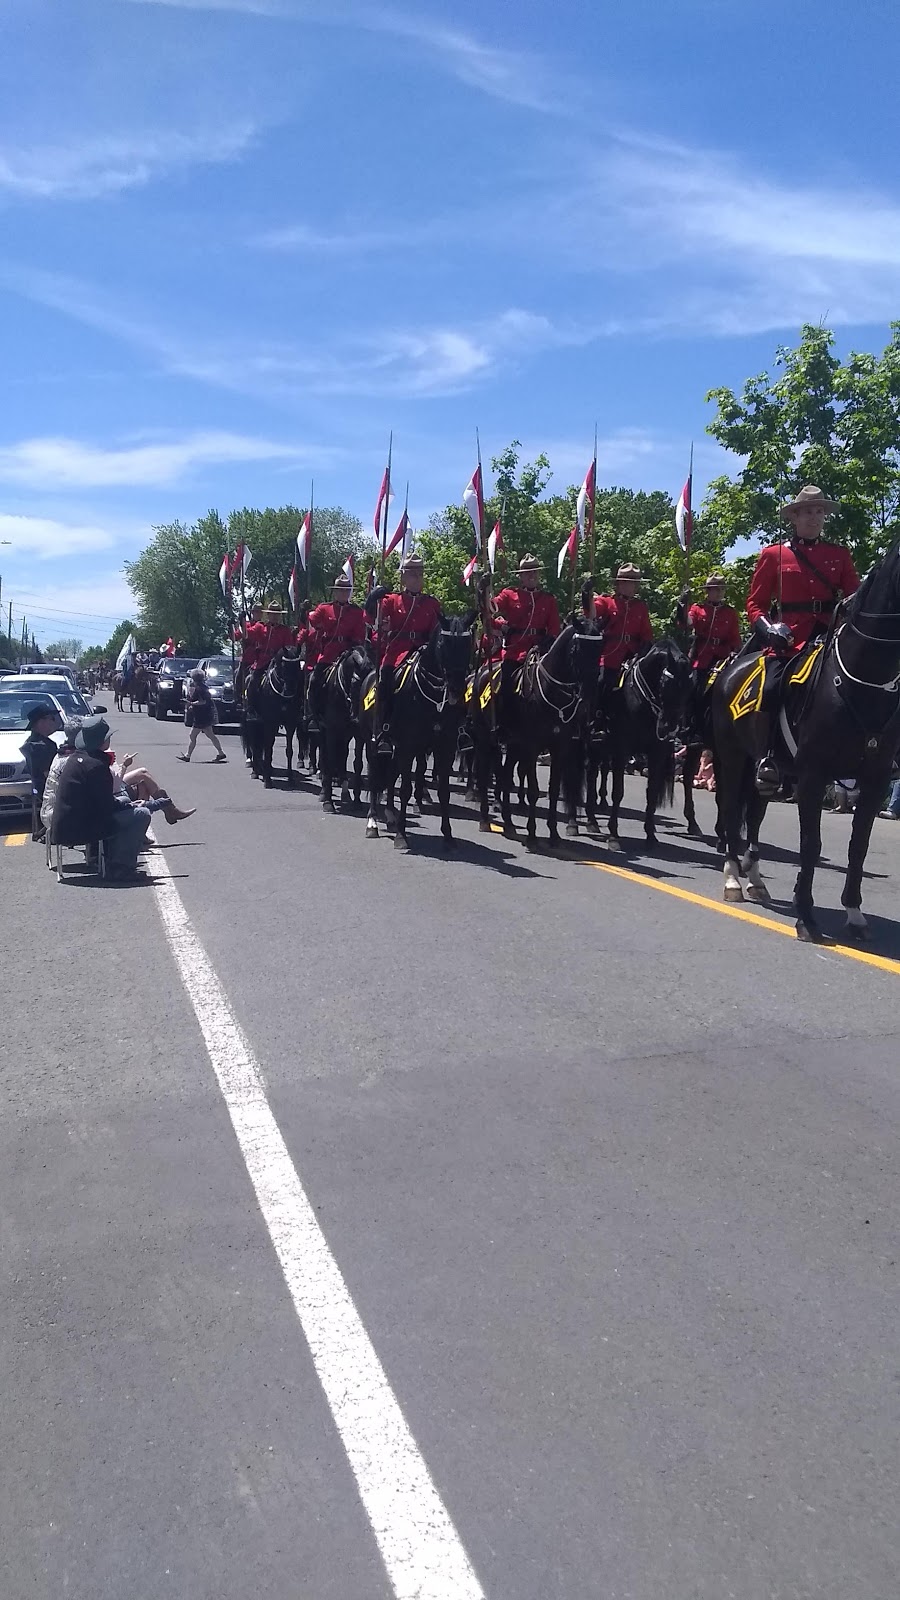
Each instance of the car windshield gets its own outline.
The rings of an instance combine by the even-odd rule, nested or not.
[[[182,658],[167,658],[160,671],[163,675],[180,677],[199,666],[199,658]]]
[[[232,678],[232,664],[230,658],[214,658],[209,660],[205,669],[207,675],[210,679],[225,678]]]
[[[66,714],[73,715],[87,716],[92,714],[91,708],[84,696],[72,686],[68,679],[52,679],[33,676],[33,689],[30,684],[27,692],[34,698],[43,694],[50,694],[60,705]],[[0,680],[0,693],[11,693]]]
[[[0,731],[20,730],[27,733],[27,714],[29,709],[37,703],[41,696],[32,691],[14,689],[0,691]]]

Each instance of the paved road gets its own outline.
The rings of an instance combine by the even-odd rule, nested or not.
[[[116,717],[114,743],[138,751],[197,817],[160,835],[155,887],[58,886],[31,845],[0,844],[4,969],[0,1175],[3,1411],[0,1426],[0,1593],[4,1600],[247,1600],[371,1600],[484,1594],[490,1600],[894,1600],[898,1571],[897,1194],[900,829],[878,822],[865,894],[882,966],[793,940],[786,912],[721,915],[719,866],[709,847],[668,829],[659,855],[614,857],[585,840],[563,855],[531,854],[460,819],[458,856],[445,861],[428,818],[409,857],[364,839],[361,820],[323,817],[311,791],[260,790],[235,754],[227,767],[176,764],[179,728]],[[340,1318],[315,1335],[316,1304],[299,1316],[290,1263],[312,1248],[269,1167],[281,1131],[280,1172],[296,1172],[344,1284],[385,1378],[369,1409],[396,1401],[450,1532],[433,1579],[414,1587],[388,1509],[380,1523],[370,1476],[388,1456],[354,1457],[365,1383]],[[243,1069],[220,1036],[230,1006],[262,1078],[253,1133],[226,1099]],[[847,820],[827,817],[819,896],[835,928]],[[795,813],[771,809],[772,893],[790,894]],[[182,907],[193,1005],[166,936]]]

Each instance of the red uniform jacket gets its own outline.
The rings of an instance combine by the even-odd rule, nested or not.
[[[595,615],[603,625],[604,634],[601,664],[604,668],[616,669],[633,656],[641,645],[650,645],[653,640],[652,626],[647,605],[643,600],[602,595],[595,598]]]
[[[245,625],[242,636],[241,661],[246,672],[260,664],[262,650],[265,644],[268,631],[266,625],[261,622],[252,622]]]
[[[839,589],[844,597],[853,594],[860,584],[850,553],[845,547],[821,541],[798,542],[805,561],[799,559],[792,544],[766,546],[758,557],[747,601],[747,615],[752,625],[761,616],[768,616],[772,603],[778,600],[781,585],[782,620],[791,628],[797,650],[814,634],[823,632],[829,623],[835,603],[832,590]],[[806,566],[806,560],[822,576],[818,577]]]
[[[346,650],[365,642],[366,634],[364,613],[360,607],[352,603],[336,602],[328,602],[317,605],[310,613],[309,624],[315,633],[315,662],[331,664],[339,660]]]
[[[520,588],[505,588],[494,598],[497,615],[506,625],[504,658],[516,662],[523,661],[529,649],[537,643],[541,635],[557,636],[560,631],[560,620],[556,599],[545,591]]]
[[[381,603],[381,624],[378,644],[383,646],[382,664],[393,667],[401,663],[410,652],[427,642],[434,628],[439,624],[442,614],[440,603],[432,595],[404,592],[386,594]]]
[[[725,659],[740,647],[741,641],[739,619],[736,611],[729,605],[722,603],[714,604],[706,602],[690,606],[688,617],[693,634],[691,662],[693,667],[705,670]]]
[[[269,665],[279,650],[292,647],[295,641],[294,636],[294,630],[286,624],[272,624],[264,626],[264,636],[260,645],[257,660],[257,666],[264,667]]]

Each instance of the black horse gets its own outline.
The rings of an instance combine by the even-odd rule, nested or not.
[[[360,716],[360,732],[366,746],[369,780],[369,803],[366,827],[366,838],[378,838],[382,792],[389,796],[399,779],[399,811],[387,804],[386,826],[395,830],[394,846],[408,849],[406,822],[415,769],[421,758],[433,752],[437,797],[441,815],[441,830],[446,850],[454,845],[450,816],[450,778],[465,710],[466,681],[471,661],[474,611],[461,618],[446,619],[434,629],[427,643],[411,655],[397,672],[391,720],[393,755],[381,755],[374,746],[374,672],[364,683]]]
[[[351,797],[347,768],[350,741],[355,736],[357,740],[357,771],[362,763],[359,757],[362,741],[358,721],[362,683],[373,668],[367,647],[359,646],[343,653],[327,674],[321,693],[323,712],[319,738],[319,765],[323,809],[334,815],[333,787],[336,782],[341,783],[341,805],[350,805]],[[358,783],[354,803],[360,803]]]
[[[580,752],[582,735],[594,705],[602,646],[602,627],[595,618],[573,617],[542,655],[534,648],[524,663],[520,682],[500,688],[496,664],[492,665],[493,681],[489,681],[487,664],[475,675],[472,697],[472,724],[476,747],[476,768],[482,832],[490,829],[489,805],[491,777],[496,768],[498,740],[503,749],[499,783],[499,795],[504,837],[517,838],[511,804],[516,764],[525,772],[527,798],[526,838],[530,847],[536,844],[536,815],[539,790],[537,767],[539,755],[549,750],[548,829],[551,841],[559,844],[558,815],[560,791],[564,798],[568,833],[577,833],[577,810],[580,793]]]
[[[302,690],[302,667],[298,648],[292,646],[279,651],[245,700],[241,724],[242,740],[251,764],[252,777],[261,778],[266,789],[272,787],[272,763],[275,740],[280,729],[284,729],[288,787],[293,786],[293,743],[301,712]]]
[[[646,762],[646,795],[644,833],[649,847],[657,845],[655,814],[661,802],[671,806],[674,796],[676,738],[686,724],[693,687],[693,674],[687,656],[673,640],[664,639],[652,645],[642,657],[632,659],[625,668],[620,687],[607,688],[604,696],[605,730],[601,746],[611,773],[608,838],[611,848],[620,848],[619,815],[624,794],[625,771],[629,758],[640,754]],[[586,814],[589,831],[597,833],[596,782],[602,749],[595,737],[590,739],[587,754]]]
[[[766,659],[759,654],[739,657],[719,675],[712,692],[718,803],[726,840],[724,899],[742,899],[741,874],[749,878],[748,897],[766,904],[770,897],[760,875],[758,837],[767,802],[756,790],[755,764],[767,748],[770,716],[778,717],[780,768],[795,777],[800,833],[800,866],[794,889],[797,937],[817,943],[822,936],[814,913],[813,878],[821,850],[821,812],[829,779],[854,776],[860,789],[849,840],[847,872],[841,897],[849,933],[862,938],[868,929],[861,908],[861,881],[874,819],[883,802],[900,742],[900,541],[896,540],[835,618],[818,651],[813,647],[786,663],[780,702],[769,708],[761,695]],[[752,670],[758,674],[760,695],[748,695],[742,688]]]

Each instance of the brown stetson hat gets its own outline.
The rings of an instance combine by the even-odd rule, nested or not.
[[[526,554],[520,561],[517,570],[517,574],[540,572],[543,570],[543,565],[537,557],[532,554]]]
[[[791,514],[794,510],[811,506],[819,507],[829,514],[840,509],[840,503],[828,498],[821,489],[813,485],[805,485],[793,499],[782,506],[779,513],[782,520],[789,520]]]
[[[723,587],[727,584],[725,574],[718,572],[713,572],[705,579],[705,586],[707,589],[713,587]]]
[[[615,575],[615,582],[620,580],[627,581],[640,582],[642,577],[640,569],[631,562],[620,565]]]

